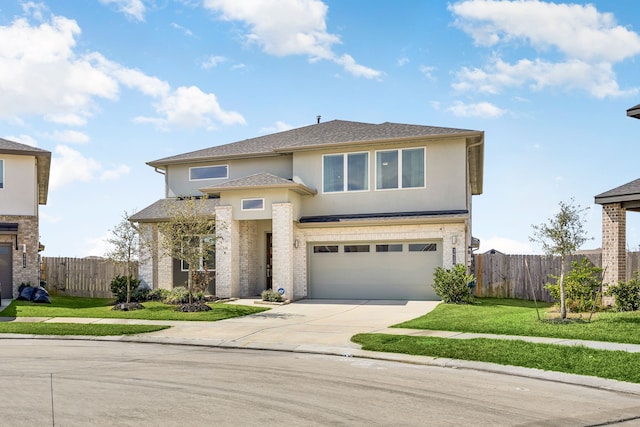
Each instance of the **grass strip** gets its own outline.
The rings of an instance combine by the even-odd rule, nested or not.
[[[156,325],[122,325],[100,324],[76,324],[66,323],[18,322],[2,322],[0,325],[0,333],[17,334],[56,335],[111,336],[130,335],[154,332],[168,328],[170,326]]]
[[[150,301],[142,303],[145,309],[130,311],[111,310],[116,302],[112,299],[54,296],[51,304],[39,304],[26,301],[15,300],[6,308],[0,312],[0,317],[62,317],[85,318],[110,318],[156,320],[199,321],[214,321],[243,316],[269,310],[267,307],[255,307],[233,304],[226,304],[214,303],[208,304],[213,310],[205,312],[184,313],[175,311],[176,306]]]
[[[387,352],[485,362],[560,372],[598,377],[636,383],[640,383],[640,354],[621,351],[598,350],[581,346],[569,346],[533,343],[518,340],[476,339],[451,339],[432,337],[421,337],[381,334],[358,334],[351,339],[365,350]]]
[[[539,304],[542,321],[538,320],[533,302],[520,300],[483,298],[476,300],[475,304],[440,304],[432,311],[421,317],[393,326],[400,328],[441,330],[464,332],[547,337],[640,344],[640,312],[611,312],[595,313],[591,321],[588,321],[588,312],[579,318],[573,318],[563,322],[550,319],[552,308],[550,304]]]

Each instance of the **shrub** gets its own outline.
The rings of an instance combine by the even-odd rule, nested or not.
[[[600,277],[603,269],[592,265],[590,261],[586,257],[578,261],[573,262],[570,270],[566,275],[564,280],[565,288],[565,300],[567,309],[571,312],[583,312],[601,308],[601,300],[596,298],[601,282]],[[558,276],[551,276],[556,280],[556,284],[547,283],[545,287],[555,301],[560,301],[560,288]]]
[[[111,280],[110,288],[116,299],[116,303],[126,302],[127,298],[127,278],[129,279],[131,295],[131,301],[138,301],[134,299],[134,290],[139,286],[141,281],[139,279],[129,276],[124,276],[118,275]]]
[[[187,287],[179,286],[181,287],[174,287],[162,301],[167,304],[184,304],[189,302],[189,291]],[[193,302],[202,301],[206,298],[204,292],[195,292],[192,296]]]
[[[147,295],[148,300],[155,301],[164,301],[168,298],[171,293],[171,291],[166,289],[162,289],[158,288],[159,289],[150,290],[148,296]]]
[[[263,301],[276,302],[282,302],[283,300],[282,295],[278,292],[272,289],[268,289],[263,291],[262,290],[261,297]]]
[[[471,294],[471,288],[474,278],[472,274],[468,274],[466,266],[462,264],[456,264],[450,269],[445,269],[441,267],[437,267],[434,271],[434,282],[433,287],[436,294],[446,303],[470,303],[472,299]]]
[[[616,285],[610,286],[607,292],[607,296],[613,296],[615,300],[615,309],[619,311],[635,311],[640,309],[640,280],[636,274],[633,279],[626,282],[620,282]]]

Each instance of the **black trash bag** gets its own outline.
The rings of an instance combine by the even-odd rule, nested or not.
[[[36,288],[29,286],[24,286],[18,295],[17,300],[20,300],[31,301],[33,297],[34,291],[35,293]]]
[[[35,289],[35,290],[32,297],[32,302],[37,303],[46,303],[50,304],[51,303],[48,292],[47,292],[45,288],[41,287],[39,287]]]

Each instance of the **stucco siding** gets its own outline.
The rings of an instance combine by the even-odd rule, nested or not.
[[[291,155],[282,155],[273,157],[265,157],[257,159],[244,159],[188,164],[170,165],[167,169],[167,197],[172,197],[190,195],[200,195],[203,194],[197,190],[200,188],[214,186],[221,184],[228,181],[263,172],[267,172],[289,180],[292,176],[292,159]],[[189,167],[213,166],[215,165],[228,165],[228,178],[189,181]]]
[[[9,215],[37,216],[38,212],[38,201],[37,197],[38,193],[36,159],[34,156],[24,156],[0,154],[0,159],[4,160],[4,188],[0,189],[0,214]]]
[[[347,151],[341,150],[302,152],[295,153],[293,175],[301,178],[305,185],[317,190],[318,194],[305,200],[301,207],[300,215],[305,216],[340,214],[375,213],[447,210],[461,210],[467,208],[467,181],[465,164],[466,160],[466,143],[463,138],[451,140],[419,144],[395,145],[378,145],[366,147],[354,147]],[[425,147],[426,169],[425,188],[376,190],[376,152],[382,150],[409,148]],[[322,154],[348,153],[349,152],[368,152],[368,189],[364,191],[352,191],[336,193],[324,193],[322,183],[323,175]]]

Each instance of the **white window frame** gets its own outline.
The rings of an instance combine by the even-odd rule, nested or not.
[[[367,151],[357,151],[359,152],[337,153],[324,154],[322,157],[322,194],[336,194],[348,192],[349,193],[362,192],[366,192],[370,191],[370,153]],[[365,180],[366,188],[362,190],[348,190],[348,155],[365,154],[366,156],[366,176]],[[343,156],[343,175],[342,190],[338,191],[325,191],[324,185],[325,171],[325,157],[329,156]]]
[[[427,185],[426,172],[427,172],[426,157],[426,147],[406,147],[408,148],[384,150],[376,150],[375,153],[374,165],[375,169],[375,174],[374,185],[375,191],[383,191],[406,190],[425,189]],[[406,150],[416,150],[420,148],[423,152],[423,181],[424,185],[420,187],[403,187],[402,185],[403,159],[402,152]],[[398,153],[398,160],[397,187],[393,188],[378,188],[378,153],[385,152],[394,152],[394,151]]]
[[[179,260],[180,262],[180,266],[181,272],[187,272],[189,271],[188,264],[183,260]],[[198,270],[196,271],[204,271],[204,258],[201,258],[199,264]],[[215,235],[208,235],[206,236],[200,236],[199,241],[201,246],[202,244],[202,240],[206,238],[215,238]],[[216,271],[215,267],[214,269],[210,269],[207,271],[211,272],[215,272]]]
[[[223,164],[219,165],[215,165],[199,166],[189,167],[189,181],[202,181],[207,180],[224,179],[228,179],[229,175],[229,165],[227,164]],[[225,169],[225,176],[221,177],[211,178],[198,178],[192,179],[191,171],[194,169],[215,168],[221,168],[224,167]]]
[[[245,199],[241,199],[241,210],[244,211],[264,211],[265,209],[265,199],[263,198],[249,198]],[[262,205],[258,208],[245,208],[245,202],[249,202],[250,201],[260,201]]]
[[[5,163],[4,159],[0,159],[0,191],[5,189]]]

